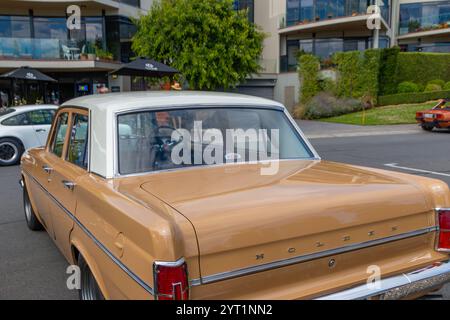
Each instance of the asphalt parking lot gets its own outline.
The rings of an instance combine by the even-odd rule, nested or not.
[[[66,289],[66,270],[67,264],[58,250],[45,232],[32,232],[27,229],[23,215],[21,190],[18,183],[19,175],[19,167],[5,167],[0,169],[0,299],[77,299],[77,293]],[[310,140],[323,159],[399,171],[441,179],[450,184],[450,131],[427,133],[418,129],[409,134],[400,134],[323,138]],[[444,299],[450,299],[450,286],[447,286],[442,292]]]

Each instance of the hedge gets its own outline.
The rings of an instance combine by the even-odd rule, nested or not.
[[[398,62],[398,58],[400,51],[400,47],[395,47],[391,48],[387,48],[382,50],[380,56],[379,84],[379,95],[384,95],[393,94],[397,93],[397,88],[399,83],[396,76]]]
[[[418,93],[409,93],[389,95],[382,96],[378,97],[378,105],[381,106],[402,104],[415,103],[421,103],[433,100],[444,99],[450,99],[450,90],[443,91],[438,91]]]
[[[319,81],[318,77],[320,68],[320,60],[316,56],[309,54],[303,54],[298,57],[299,63],[299,77],[301,80],[300,96],[300,100],[302,103],[306,103],[320,91]]]
[[[444,82],[450,81],[450,54],[446,53],[434,53],[412,52],[401,52],[398,57],[397,66],[397,73],[396,80],[398,84],[404,81],[411,81],[420,84],[425,85],[430,81],[437,79],[443,80]]]

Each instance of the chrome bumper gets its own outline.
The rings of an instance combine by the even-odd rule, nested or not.
[[[409,273],[380,280],[375,287],[374,283],[370,285],[366,284],[336,293],[317,298],[317,300],[360,300],[372,298],[378,298],[384,300],[397,300],[436,289],[450,281],[450,260],[445,262],[435,264]]]

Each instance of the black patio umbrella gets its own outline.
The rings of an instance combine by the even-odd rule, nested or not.
[[[0,79],[2,78],[11,80],[12,90],[12,100],[14,100],[15,94],[14,80],[24,80],[26,84],[28,81],[38,81],[44,83],[44,102],[45,100],[45,82],[56,82],[58,81],[50,77],[35,69],[25,66],[24,66],[4,74],[0,75]],[[25,95],[28,99],[29,92],[25,86]]]
[[[161,78],[166,76],[171,77],[175,75],[180,73],[179,71],[162,63],[143,57],[140,57],[133,61],[124,65],[116,70],[111,72],[110,74],[115,75],[135,76],[144,77],[152,77]]]
[[[35,69],[28,67],[21,67],[19,68],[4,74],[0,75],[0,78],[15,79],[29,80],[33,81],[52,82],[56,82],[58,81],[46,75]]]

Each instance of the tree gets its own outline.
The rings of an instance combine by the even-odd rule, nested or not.
[[[132,48],[139,56],[145,56],[167,64],[179,70],[188,82],[191,89],[203,90],[226,89],[235,86],[251,74],[256,73],[260,70],[259,59],[262,52],[265,34],[249,21],[246,11],[237,11],[233,9],[233,0],[161,0],[155,2],[148,14],[136,21],[138,29],[133,39]]]

